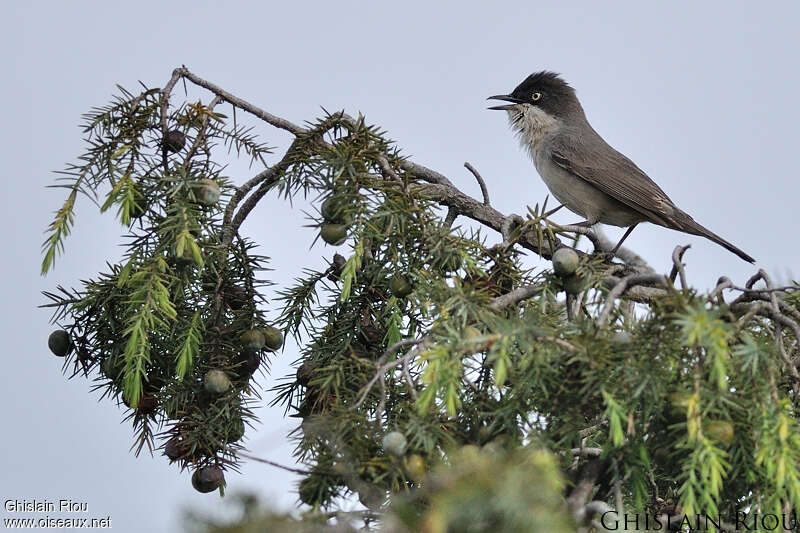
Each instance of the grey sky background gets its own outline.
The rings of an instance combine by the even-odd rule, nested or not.
[[[786,281],[800,262],[797,175],[800,67],[797,62],[799,5],[795,2],[668,2],[505,2],[494,7],[484,2],[301,3],[277,2],[139,2],[6,2],[2,4],[3,39],[2,220],[8,239],[1,265],[5,284],[2,325],[5,344],[0,383],[3,428],[0,443],[0,498],[5,499],[70,499],[89,504],[88,518],[111,515],[116,530],[177,531],[181,509],[190,506],[213,512],[223,505],[217,495],[199,495],[164,457],[134,456],[128,451],[133,437],[122,410],[91,393],[86,379],[66,380],[46,346],[49,312],[35,307],[44,301],[39,292],[59,285],[76,286],[119,257],[120,225],[82,198],[74,232],[52,275],[39,277],[41,233],[64,198],[61,190],[45,189],[57,171],[83,151],[78,125],[81,113],[109,101],[117,83],[135,90],[137,80],[161,87],[179,64],[269,111],[298,123],[320,117],[320,107],[364,113],[369,122],[380,124],[414,160],[443,172],[466,192],[478,197],[480,189],[462,165],[469,160],[486,179],[493,204],[502,212],[524,214],[527,205],[543,201],[547,190],[509,131],[503,114],[486,111],[486,96],[509,91],[530,72],[543,69],[560,71],[575,88],[595,129],[642,168],[690,215],[758,259],[758,266]],[[243,229],[272,258],[273,280],[280,285],[291,281],[303,266],[320,266],[333,249],[309,246],[315,235],[303,227],[302,202],[292,209],[273,198],[261,204]],[[661,271],[667,271],[674,245],[692,243],[686,258],[690,282],[707,290],[721,274],[742,285],[755,269],[712,242],[644,224],[626,242]],[[252,489],[277,508],[289,508],[297,500],[291,475],[264,465],[245,463],[241,475],[227,475],[230,492]],[[297,422],[282,417],[282,408],[260,408],[263,425],[248,433],[251,453],[285,464],[293,463],[286,434]],[[261,380],[266,389],[290,371],[297,349],[290,345],[273,363],[272,375]],[[256,173],[244,165],[231,165],[228,174],[238,185]],[[287,138],[264,128],[266,142],[285,148]],[[565,211],[554,218],[567,224],[578,219]],[[548,267],[531,256],[530,266]]]

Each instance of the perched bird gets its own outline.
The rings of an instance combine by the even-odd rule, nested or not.
[[[509,94],[488,97],[511,103],[488,108],[507,111],[511,128],[518,134],[521,143],[528,151],[538,172],[550,191],[563,206],[587,219],[582,225],[591,226],[598,222],[628,228],[611,254],[615,253],[639,222],[650,222],[672,229],[704,237],[722,246],[748,262],[755,263],[754,258],[704,227],[676,206],[661,188],[630,160],[610,146],[590,125],[574,90],[556,73],[543,71],[530,75]]]

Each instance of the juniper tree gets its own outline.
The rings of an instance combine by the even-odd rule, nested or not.
[[[225,490],[224,471],[238,467],[253,420],[252,403],[262,400],[301,422],[292,435],[301,480],[296,494],[306,510],[301,519],[263,513],[248,500],[242,528],[300,531],[374,529],[389,531],[565,531],[602,529],[599,518],[610,509],[687,520],[702,514],[729,522],[736,512],[788,514],[800,507],[800,429],[797,412],[800,307],[796,283],[777,287],[762,269],[740,287],[723,277],[708,294],[687,286],[682,260],[686,247],[675,248],[671,273],[657,273],[628,248],[609,258],[612,243],[590,229],[553,223],[545,200],[522,217],[497,212],[478,171],[466,164],[481,186],[483,199],[471,198],[440,173],[408,160],[379,127],[337,111],[301,127],[243,100],[181,67],[163,88],[122,89],[110,104],[92,110],[83,117],[87,151],[65,170],[59,184],[68,194],[46,234],[42,272],[48,273],[71,230],[78,200],[87,196],[125,227],[123,258],[76,288],[45,292],[59,328],[48,341],[69,375],[86,377],[110,401],[124,402],[135,436],[135,450],[158,450],[190,475],[197,491]],[[337,251],[324,269],[305,268],[292,285],[272,288],[260,246],[241,232],[242,223],[258,204],[284,201],[304,202],[312,216],[311,230]],[[300,346],[294,374],[267,391],[255,379],[279,353],[285,334]],[[236,117],[244,113],[293,137],[289,146],[278,155]],[[246,158],[258,170],[248,179],[224,174],[229,158]],[[208,101],[179,102],[174,90],[178,81],[207,91]],[[552,260],[554,269],[529,269],[522,260],[525,254]],[[488,228],[502,234],[502,242],[490,245]],[[588,253],[575,248],[578,238],[588,241]],[[343,512],[357,499],[362,510]]]

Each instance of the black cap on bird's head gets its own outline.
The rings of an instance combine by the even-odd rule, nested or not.
[[[530,75],[517,86],[510,94],[492,96],[488,98],[510,102],[510,104],[490,107],[487,109],[496,110],[510,110],[519,105],[531,105],[539,107],[550,115],[561,116],[571,112],[583,111],[572,87],[556,73],[548,71],[541,71]]]

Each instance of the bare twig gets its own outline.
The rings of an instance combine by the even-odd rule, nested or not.
[[[452,208],[448,208],[448,211],[445,220],[444,224],[448,227],[452,227],[453,224],[458,215],[458,211],[455,209],[451,207]]]
[[[643,286],[633,286],[628,288],[624,293],[626,300],[642,303],[648,303],[666,295],[667,291],[663,288]],[[603,282],[606,288],[612,289],[621,283],[621,278],[609,276],[603,279]]]
[[[417,402],[418,396],[417,391],[413,380],[410,373],[409,366],[410,361],[411,357],[407,358],[403,358],[401,366],[401,371],[413,400]]]
[[[379,378],[380,396],[379,404],[378,404],[376,412],[378,413],[378,420],[381,419],[385,410],[386,398],[386,386],[385,373],[382,372],[377,374]]]
[[[246,185],[251,187],[257,183],[260,184],[257,190],[251,195],[245,201],[233,217],[229,224],[224,224],[225,230],[223,237],[223,245],[229,245],[233,237],[245,219],[260,200],[269,190],[280,177],[290,164],[293,145],[287,151],[279,162],[265,170],[249,181]],[[238,191],[234,195],[226,209],[224,220],[227,220],[237,206],[237,204],[246,193],[240,195]]]
[[[286,471],[302,475],[309,475],[313,473],[311,471],[289,467],[266,459],[259,458],[243,452],[238,452],[237,455],[244,458],[272,466]],[[320,473],[326,473],[324,472],[317,472]],[[335,475],[332,472],[331,475]]]
[[[375,383],[384,378],[386,372],[401,365],[404,366],[403,370],[404,376],[407,375],[407,380],[413,385],[410,375],[405,367],[407,361],[409,361],[418,353],[420,345],[427,344],[428,338],[424,337],[419,339],[407,339],[400,341],[389,347],[386,351],[376,362],[377,369],[375,374],[365,386],[362,390],[356,403],[354,408],[359,408],[364,402]],[[401,358],[387,362],[387,360],[403,348],[412,345],[416,345],[418,349],[412,350]],[[382,413],[381,408],[378,413]]]
[[[716,286],[709,297],[713,301],[715,298],[720,305],[724,304],[724,299],[722,293],[723,290],[727,288],[733,288],[734,286],[731,280],[725,276],[723,276],[718,279]]]
[[[175,69],[170,79],[161,92],[160,124],[162,137],[162,164],[164,172],[167,173],[168,169],[167,147],[164,141],[167,135],[168,129],[167,119],[170,95],[175,85],[180,79],[179,69]]]
[[[787,286],[768,288],[763,289],[743,288],[738,287],[734,286],[733,288],[737,290],[753,293],[770,293],[787,292],[800,290],[800,286]]]
[[[570,453],[575,456],[598,457],[603,454],[603,449],[596,447],[585,447],[583,448],[574,448],[570,450]]]
[[[490,202],[488,190],[486,185],[483,179],[477,170],[469,163],[465,161],[464,165],[474,176],[478,182],[481,189],[482,194],[483,198],[483,204],[489,207]]]
[[[743,318],[739,320],[740,324],[744,325],[746,320],[748,320],[757,314],[771,318],[780,324],[791,329],[799,346],[800,346],[800,325],[796,322],[779,311],[775,311],[774,307],[769,302],[757,301],[759,302],[731,304],[730,308],[734,313],[743,313]]]
[[[289,121],[271,114],[248,102],[235,96],[216,85],[203,79],[191,72],[185,66],[175,70],[173,74],[173,79],[176,74],[180,77],[184,77],[197,85],[210,91],[238,108],[248,112],[277,128],[287,131],[297,136],[307,132],[307,130]]]
[[[793,331],[797,340],[798,348],[800,348],[800,327],[796,321],[788,317],[782,312],[784,309],[789,310],[796,311],[783,302],[779,301],[775,292],[768,292],[767,294],[769,301],[772,318],[782,325],[787,326]],[[768,289],[773,289],[773,284],[771,279],[764,269],[759,269],[758,273],[749,279],[746,286],[750,290],[758,279],[763,279]],[[778,329],[778,335],[781,331]]]
[[[749,302],[758,301],[772,303],[767,292],[756,289],[749,289],[732,286],[731,289],[744,291],[744,293],[731,302],[731,305],[745,304]],[[792,317],[795,321],[800,323],[800,312],[789,304],[779,298],[778,303],[779,308],[783,314],[784,313]]]
[[[567,320],[570,322],[574,321],[574,314],[575,305],[574,307],[575,300],[575,296],[570,293],[566,293],[565,304],[567,316]]]
[[[677,275],[680,274],[681,288],[685,290],[688,288],[687,280],[684,266],[682,263],[682,259],[684,254],[692,245],[678,246],[673,250],[672,257],[673,267],[669,276],[670,282],[674,283]]]
[[[167,121],[169,101],[170,96],[175,84],[179,81],[182,76],[182,68],[174,70],[170,79],[161,91],[160,125],[162,132],[162,137],[166,135],[168,128]]]
[[[759,271],[748,280],[746,284],[746,289],[752,289],[753,285],[760,279],[764,281],[768,290],[773,288],[772,284],[771,279],[768,275],[764,269],[759,269]],[[770,303],[772,304],[773,309],[777,312],[779,312],[779,307],[778,303],[777,298],[774,292],[769,292],[768,294]]]
[[[405,160],[399,165],[405,170],[409,172],[416,177],[430,183],[447,186],[453,188],[455,188],[451,181],[446,177],[436,171],[410,161]]]
[[[391,179],[398,182],[402,182],[402,180],[398,174],[394,170],[391,166],[386,158],[383,154],[378,154],[377,158],[380,167],[383,174],[387,179]]]
[[[516,304],[522,301],[535,296],[541,292],[542,287],[538,285],[528,285],[519,287],[503,295],[494,298],[489,305],[490,308],[494,310],[499,310]]]
[[[410,346],[418,345],[426,341],[426,338],[422,338],[420,339],[405,339],[398,342],[389,347],[379,359],[376,363],[377,365],[381,365],[385,363],[391,357],[405,347]]]
[[[633,274],[623,278],[612,288],[607,297],[597,321],[598,327],[606,326],[613,308],[615,299],[620,298],[625,292],[629,286],[647,284],[656,284],[667,285],[667,281],[664,275],[652,273],[646,274]]]

